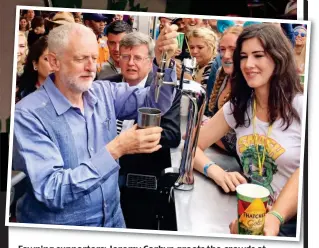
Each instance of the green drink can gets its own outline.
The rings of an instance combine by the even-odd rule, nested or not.
[[[185,34],[181,32],[178,32],[177,40],[178,42],[178,49],[182,50],[183,46],[183,45]]]

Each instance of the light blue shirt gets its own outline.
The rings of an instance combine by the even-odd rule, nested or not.
[[[139,107],[146,106],[159,108],[164,113],[169,109],[174,96],[172,86],[162,86],[159,104],[154,101],[154,85],[140,89],[132,87],[125,83],[111,83],[107,81],[95,81],[90,90],[83,94],[84,108],[84,113],[72,105],[56,87],[54,83],[54,76],[52,73],[38,90],[21,100],[16,106],[14,128],[13,159],[13,168],[24,172],[30,181],[30,185],[23,197],[17,202],[17,221],[25,223],[32,223],[120,227],[125,227],[120,202],[118,183],[118,176],[119,164],[104,147],[116,137],[116,119],[135,119]],[[165,76],[165,81],[176,81],[176,75],[174,70],[166,69]],[[154,65],[154,70],[158,69]]]

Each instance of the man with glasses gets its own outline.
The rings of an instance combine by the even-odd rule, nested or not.
[[[118,20],[111,23],[107,29],[107,44],[110,54],[110,56],[106,63],[103,66],[100,72],[97,76],[98,79],[102,79],[108,77],[121,73],[119,62],[120,57],[119,56],[119,44],[123,36],[128,33],[132,32],[132,26],[130,25],[126,22],[122,20]]]
[[[123,36],[119,43],[119,66],[122,73],[109,77],[103,78],[103,80],[108,80],[112,82],[126,82],[131,86],[135,86],[142,88],[150,86],[154,78],[154,75],[152,71],[152,66],[155,55],[154,50],[154,41],[147,35],[140,32],[132,32]],[[160,145],[167,148],[173,148],[178,146],[181,138],[180,129],[180,92],[178,92],[170,109],[161,119],[161,126],[163,129]],[[118,121],[118,133],[120,133],[122,129],[124,130],[132,125],[132,121]],[[170,66],[173,67],[173,61]]]
[[[120,158],[120,186],[123,186],[121,190],[121,203],[126,221],[127,227],[132,228],[140,228],[147,229],[152,228],[152,218],[151,213],[153,210],[152,205],[157,203],[152,202],[147,196],[141,197],[142,191],[139,195],[140,200],[131,200],[133,192],[124,187],[128,173],[139,174],[159,177],[164,169],[170,166],[170,148],[174,148],[178,146],[181,140],[180,123],[180,105],[181,93],[177,91],[171,107],[161,118],[161,126],[163,130],[161,134],[160,144],[162,148],[154,153],[146,154],[142,154],[126,155]],[[121,40],[119,46],[119,65],[122,73],[104,79],[114,82],[126,82],[133,87],[144,88],[150,86],[154,78],[154,74],[152,71],[152,66],[155,55],[154,50],[154,41],[147,35],[140,32],[132,32],[124,36]],[[117,119],[117,130],[119,134],[132,126],[137,119],[121,121]],[[170,66],[174,66],[172,61]]]

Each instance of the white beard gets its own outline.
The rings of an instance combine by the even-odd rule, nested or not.
[[[67,88],[76,93],[82,93],[87,91],[91,88],[93,80],[85,82],[79,82],[80,79],[77,78],[73,76],[70,76],[66,73],[61,73],[62,75],[66,75],[61,78]],[[94,79],[96,73],[92,72],[91,74]]]

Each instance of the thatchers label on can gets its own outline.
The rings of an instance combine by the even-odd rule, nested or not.
[[[257,198],[251,202],[240,199],[238,201],[238,220],[239,218],[238,225],[238,230],[240,234],[259,235],[263,235],[263,230],[265,219],[266,210],[266,206],[267,202],[263,201],[263,199]]]

